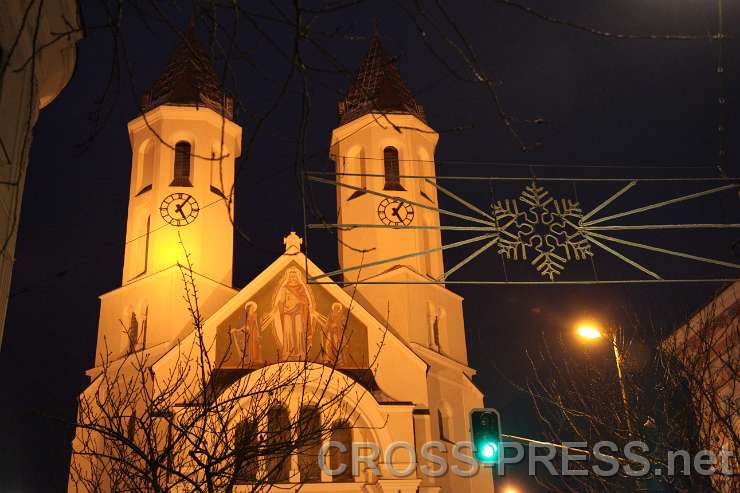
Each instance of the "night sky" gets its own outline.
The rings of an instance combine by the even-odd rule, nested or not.
[[[719,86],[716,71],[717,43],[712,41],[612,40],[549,23],[507,6],[481,1],[449,7],[489,75],[500,81],[501,102],[515,118],[544,118],[546,124],[518,126],[526,143],[543,145],[525,154],[507,131],[487,92],[475,84],[458,80],[425,48],[412,22],[394,2],[377,2],[322,18],[311,29],[341,65],[355,70],[367,48],[375,19],[387,50],[398,56],[401,73],[441,136],[436,156],[438,175],[487,176],[717,176]],[[99,306],[97,296],[120,286],[131,159],[126,123],[138,112],[134,97],[155,80],[177,41],[170,28],[153,20],[148,29],[132,15],[124,22],[125,55],[132,68],[133,82],[124,71],[103,102],[110,115],[96,123],[93,119],[109,75],[113,52],[109,30],[95,29],[103,17],[97,1],[82,6],[88,33],[78,47],[78,63],[71,83],[41,115],[36,126],[23,204],[10,304],[0,356],[0,492],[48,492],[65,491],[75,397],[88,382],[83,372],[93,365]],[[543,335],[566,331],[573,319],[587,313],[617,321],[638,318],[640,331],[655,323],[663,332],[676,324],[721,286],[717,284],[631,286],[509,286],[461,285],[449,287],[464,297],[470,365],[480,371],[476,382],[486,394],[486,404],[500,408],[506,433],[538,437],[539,430],[527,396],[516,391],[509,381],[523,383],[530,372],[522,351],[536,349]],[[251,240],[236,238],[234,286],[243,287],[281,253],[282,239],[292,228],[303,234],[303,208],[296,173],[296,145],[301,99],[295,82],[238,166],[244,167],[237,188],[237,223]],[[527,0],[527,4],[553,15],[614,32],[705,34],[716,30],[716,2],[705,0],[629,0],[552,2]],[[236,121],[244,127],[245,140],[252,134],[256,116],[267,110],[289,63],[252,30],[245,27],[238,40],[244,51],[225,84],[242,99]],[[315,74],[310,77],[311,109],[305,145],[308,169],[331,170],[328,149],[331,130],[337,125],[336,102],[349,84],[349,75]],[[740,123],[737,119],[740,41],[727,40],[728,133],[726,174],[736,176]],[[700,236],[665,235],[657,238],[676,248],[731,260],[732,234]],[[699,217],[706,222],[737,221],[737,197],[733,200],[717,199],[655,219],[678,222]],[[336,268],[336,245],[327,234],[313,232],[309,255],[324,271]],[[461,279],[500,279],[501,260],[493,252],[459,273]],[[645,204],[647,200],[689,190],[655,183],[621,205],[626,208]],[[575,192],[590,208],[616,189],[604,183],[584,183]],[[483,208],[491,202],[489,187],[457,183],[449,187]],[[664,272],[701,276],[703,268],[652,258]],[[335,201],[333,188],[313,187],[312,194],[330,218]],[[740,23],[740,5],[726,1],[726,24],[731,35]],[[637,276],[608,260],[599,266],[603,277]],[[463,64],[430,33],[441,54],[460,70]],[[273,27],[277,45],[287,49],[290,41],[284,28]],[[571,168],[565,164],[639,165],[643,167]],[[575,190],[570,184],[553,186],[553,194],[565,196]],[[307,48],[307,62],[328,65],[328,61]],[[521,183],[496,189],[501,195],[515,196]],[[509,167],[494,163],[545,164],[537,167]],[[177,24],[184,27],[190,12],[179,12]],[[468,251],[445,257],[449,266]],[[353,37],[331,36],[338,27]]]

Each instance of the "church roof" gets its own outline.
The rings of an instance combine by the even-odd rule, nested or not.
[[[233,119],[233,99],[226,94],[207,53],[198,40],[194,23],[191,23],[183,35],[179,44],[173,52],[169,61],[160,77],[142,97],[142,110],[147,111],[164,104],[191,106],[203,106],[211,109],[230,119]]]
[[[395,59],[388,55],[376,33],[352,83],[345,99],[339,102],[338,107],[340,123],[344,124],[371,112],[411,114],[426,122],[426,118],[423,107],[417,103],[412,93],[401,77]]]

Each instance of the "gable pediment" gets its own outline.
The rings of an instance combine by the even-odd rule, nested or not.
[[[245,287],[231,300],[208,320],[207,325],[215,331],[217,366],[223,368],[256,368],[283,361],[311,361],[342,369],[364,369],[369,367],[372,357],[369,353],[368,334],[369,326],[379,324],[336,284],[307,284],[306,267],[311,271],[319,271],[302,253],[282,256]]]

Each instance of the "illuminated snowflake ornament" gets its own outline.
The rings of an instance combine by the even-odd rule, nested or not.
[[[533,182],[526,186],[518,199],[507,199],[491,204],[499,235],[498,246],[498,253],[508,259],[519,260],[529,260],[541,275],[547,277],[552,281],[563,271],[567,262],[571,260],[583,260],[593,255],[590,244],[583,235],[579,226],[583,215],[579,203],[569,199],[555,199],[542,187]]]

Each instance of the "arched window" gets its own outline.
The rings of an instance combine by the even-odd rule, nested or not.
[[[237,484],[251,483],[255,483],[257,478],[258,465],[257,426],[255,422],[248,420],[244,420],[236,425],[234,440],[235,458],[235,478]]]
[[[139,173],[136,190],[136,195],[140,195],[152,189],[152,185],[154,162],[154,156],[155,146],[152,141],[147,141],[143,147],[143,152],[140,153],[139,157],[140,161],[139,168]]]
[[[191,187],[192,185],[190,180],[191,160],[191,144],[185,141],[181,141],[175,144],[174,178],[170,186],[182,186]]]
[[[330,467],[333,471],[339,469],[342,465],[346,466],[340,474],[336,474],[332,476],[332,482],[350,482],[354,480],[352,473],[352,430],[348,422],[344,421],[339,421],[332,426],[331,441],[343,444],[345,448],[343,451],[336,447],[330,448]]]
[[[385,181],[384,190],[396,190],[401,191],[405,190],[402,186],[400,180],[400,172],[398,151],[395,147],[389,146],[384,149],[384,159]]]
[[[318,408],[314,406],[305,406],[301,408],[298,426],[298,463],[300,475],[300,481],[303,483],[321,481],[321,471],[319,467],[318,456],[320,451],[321,439],[321,425],[320,414]]]
[[[279,483],[288,481],[290,473],[291,453],[292,449],[291,440],[291,425],[288,410],[283,406],[274,406],[268,412],[268,424],[266,444],[269,455],[267,461],[267,472],[269,483]]]

